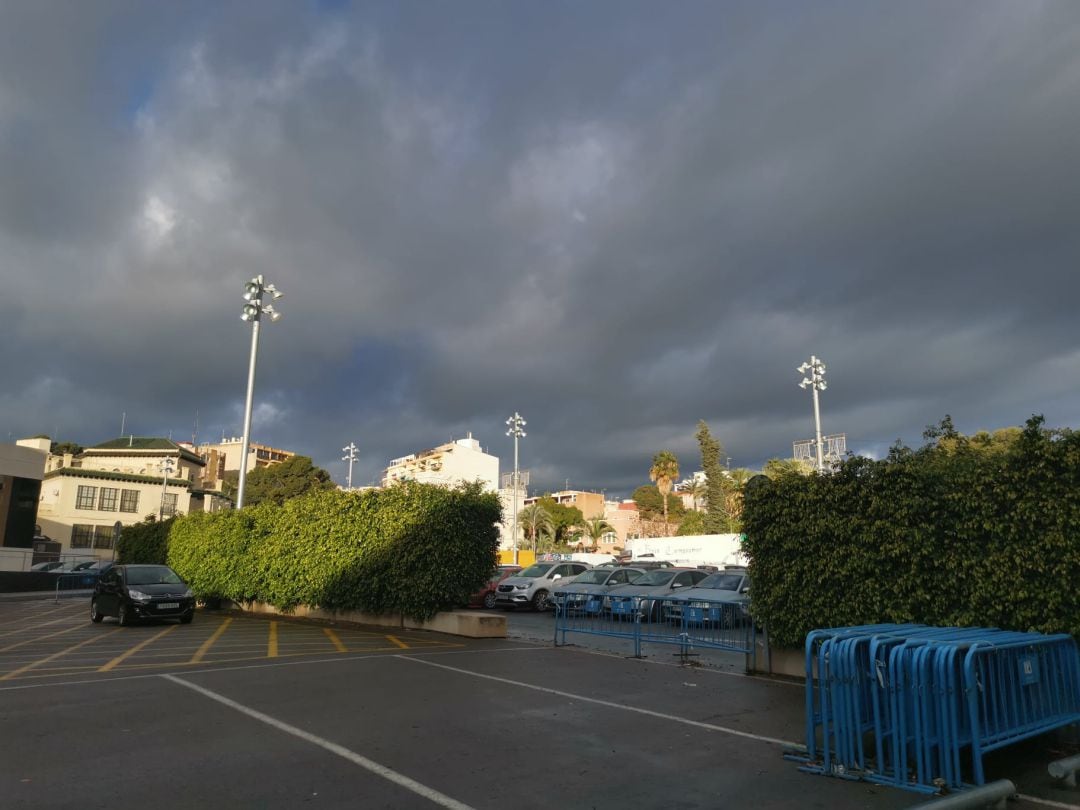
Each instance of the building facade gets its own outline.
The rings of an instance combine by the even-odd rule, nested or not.
[[[586,520],[605,516],[605,503],[603,494],[599,493],[573,490],[565,490],[547,495],[527,498],[523,501],[525,506],[533,505],[542,498],[550,498],[560,505],[578,508]]]
[[[113,555],[114,524],[129,525],[141,522],[151,516],[160,519],[196,511],[214,511],[232,507],[231,502],[219,493],[203,489],[200,484],[205,463],[197,454],[169,439],[126,437],[87,448],[81,454],[49,455],[42,482],[37,514],[42,533],[61,544],[61,553],[107,558]]]
[[[14,444],[0,444],[0,547],[23,549],[30,549],[34,538],[41,484],[44,475],[50,439],[22,439]]]
[[[202,477],[202,488],[220,490],[222,481],[226,472],[239,471],[244,439],[233,437],[217,443],[203,443],[196,446],[184,445],[205,461]],[[295,452],[280,449],[249,441],[247,468],[248,473],[257,467],[263,467],[279,464],[295,456]]]
[[[433,448],[392,460],[382,475],[381,483],[384,488],[400,481],[411,480],[443,486],[454,486],[464,483],[481,482],[485,491],[499,492],[499,458],[483,451],[479,442],[469,432],[466,438],[453,441]]]

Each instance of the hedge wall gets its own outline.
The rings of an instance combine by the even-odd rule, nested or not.
[[[168,538],[175,518],[170,518],[162,522],[150,520],[122,528],[117,548],[117,562],[124,564],[164,564],[167,558]]]
[[[775,642],[798,646],[812,628],[886,621],[985,626],[1080,635],[1080,433],[1043,429],[1041,417],[1033,417],[1015,439],[1001,444],[956,435],[948,420],[927,436],[935,440],[917,451],[895,446],[884,461],[850,458],[834,474],[786,475],[771,481],[757,479],[746,489],[743,518],[752,582],[753,614],[767,624]]]
[[[378,613],[397,612],[422,621],[440,610],[459,606],[488,579],[497,561],[498,531],[501,509],[497,496],[472,484],[455,490],[411,482],[389,488],[358,493],[318,492],[290,499],[280,507],[269,502],[237,511],[193,514],[176,520],[169,537],[168,561],[200,597],[263,601],[285,610],[304,605]]]

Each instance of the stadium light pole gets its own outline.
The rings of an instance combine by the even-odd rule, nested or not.
[[[163,474],[163,486],[161,498],[159,506],[159,522],[163,521],[164,517],[164,509],[168,477],[174,470],[172,457],[166,457],[161,460],[160,466]]]
[[[816,435],[817,467],[819,471],[824,471],[824,458],[822,440],[819,400],[819,391],[825,391],[827,386],[824,376],[826,368],[824,362],[812,355],[809,362],[805,362],[796,369],[805,376],[799,386],[805,390],[809,385],[812,391],[815,421]]]
[[[356,460],[356,455],[357,447],[354,442],[350,442],[350,444],[341,449],[347,454],[341,458],[344,461],[348,461],[347,486],[347,489],[351,490],[352,486],[352,473],[353,465]]]
[[[518,562],[518,498],[519,472],[518,441],[527,435],[523,428],[528,423],[515,411],[512,417],[505,421],[509,428],[505,435],[514,437],[514,463],[513,486],[513,522],[512,526],[513,538],[513,561],[516,566]]]
[[[244,501],[253,399],[253,395],[260,323],[263,315],[267,315],[271,321],[277,321],[281,316],[270,303],[263,307],[263,295],[270,294],[275,301],[283,295],[273,284],[266,284],[262,275],[258,275],[245,284],[243,297],[245,301],[242,309],[241,320],[252,322],[252,337],[247,386],[236,508],[242,508]]]

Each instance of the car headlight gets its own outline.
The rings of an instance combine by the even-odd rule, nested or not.
[[[518,590],[526,590],[531,586],[528,584],[517,584],[513,587]]]
[[[145,602],[150,600],[151,596],[144,592],[137,590],[129,589],[128,592],[129,597],[134,600],[140,602]]]
[[[191,598],[194,596],[193,592],[190,588],[186,588],[184,592],[180,598]]]

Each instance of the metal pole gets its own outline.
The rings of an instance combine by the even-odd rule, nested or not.
[[[817,467],[819,471],[824,470],[824,464],[819,399],[818,386],[813,386],[813,400],[816,430]]]
[[[159,522],[164,521],[164,507],[168,475],[172,470],[171,459],[165,458],[162,464],[163,472],[163,488],[159,506]]]
[[[254,388],[260,321],[255,318],[252,322],[252,338],[245,408],[243,432],[238,484],[237,509],[243,508],[247,469],[248,453],[253,401],[253,392]]]
[[[513,488],[513,561],[516,566],[518,563],[518,493],[519,483],[518,460],[518,437],[515,432],[514,441],[514,465]]]

